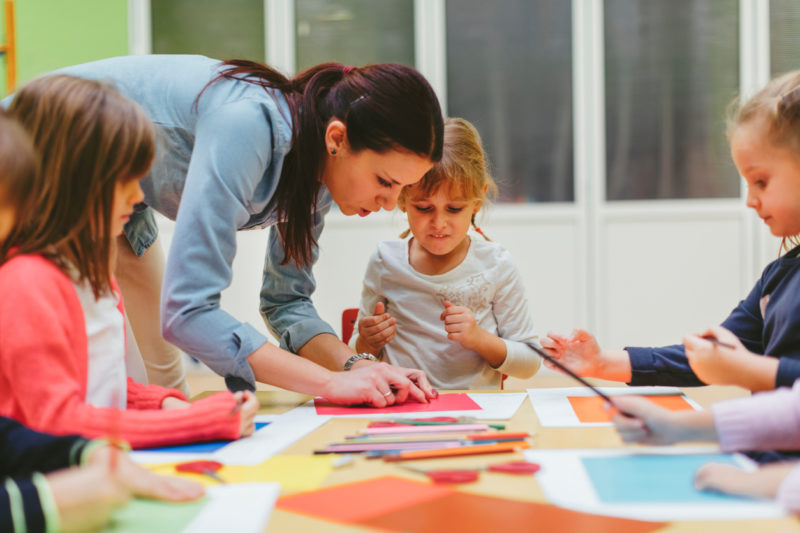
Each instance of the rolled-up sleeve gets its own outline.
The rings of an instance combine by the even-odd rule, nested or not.
[[[265,262],[260,302],[260,310],[268,327],[280,341],[281,347],[295,353],[313,337],[322,333],[336,334],[333,328],[326,322],[320,318],[310,298],[316,287],[312,269],[319,256],[318,246],[313,247],[311,264],[305,267],[300,267],[292,260],[282,265],[285,254],[283,243],[277,230],[271,230]],[[323,201],[319,202],[315,216],[313,234],[316,241],[320,238],[324,225],[324,217],[330,208],[330,202],[327,198],[327,194],[324,190],[319,193],[324,195]]]
[[[504,362],[497,368],[498,372],[523,379],[531,378],[541,367],[541,359],[537,353],[526,344],[534,344],[539,345],[521,276],[517,267],[508,251],[504,251],[498,262],[504,265],[502,272],[505,278],[498,281],[499,289],[492,307],[498,327],[498,334],[506,345],[507,354]]]
[[[220,293],[231,284],[232,264],[236,251],[236,231],[249,220],[248,202],[271,161],[272,140],[269,114],[254,102],[240,100],[203,115],[198,121],[194,146],[175,226],[175,231],[169,253],[162,291],[162,321],[164,337],[189,354],[201,360],[221,376],[234,375],[254,384],[255,378],[246,358],[268,340],[250,324],[241,322],[220,308]]]

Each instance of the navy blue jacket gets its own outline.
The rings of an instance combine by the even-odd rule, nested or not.
[[[0,532],[14,532],[9,495],[6,486],[9,482],[14,483],[22,496],[27,533],[45,532],[46,528],[45,518],[38,492],[30,477],[36,472],[47,472],[79,464],[82,451],[89,440],[79,436],[55,436],[35,431],[9,418],[0,417],[0,478],[4,478],[0,488]]]
[[[766,267],[762,275],[747,297],[738,305],[721,325],[737,335],[747,349],[753,352],[779,358],[775,387],[791,386],[800,375],[800,256],[800,245]],[[698,386],[704,384],[692,371],[686,357],[684,346],[680,344],[656,348],[625,347],[629,354],[632,370],[630,385]]]

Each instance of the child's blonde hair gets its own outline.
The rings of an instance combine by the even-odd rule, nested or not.
[[[155,130],[153,124],[139,106],[106,83],[64,75],[48,75],[29,82],[14,97],[8,111],[28,132],[41,161],[41,167],[32,191],[29,209],[19,213],[16,229],[9,241],[10,245],[19,247],[15,253],[40,254],[50,258],[66,273],[80,282],[87,281],[96,297],[108,292],[111,285],[111,262],[114,237],[111,233],[111,217],[117,183],[142,177],[149,169],[155,153]],[[9,247],[0,249],[0,262],[7,258]]]
[[[30,198],[38,168],[38,163],[32,142],[21,126],[0,107],[0,208],[12,205],[17,213],[26,210],[25,201]]]
[[[403,188],[398,199],[398,205],[404,210],[412,198],[428,197],[435,194],[442,187],[446,187],[449,192],[460,193],[468,200],[478,199],[483,203],[488,195],[493,199],[497,194],[497,185],[488,170],[488,162],[478,130],[467,120],[455,117],[445,119],[444,132],[444,142],[442,159],[433,166],[418,183]],[[490,240],[475,223],[475,216],[473,214],[471,222],[476,231],[482,235],[486,240]],[[401,236],[402,239],[409,234],[410,230],[406,230]]]
[[[800,161],[800,71],[792,71],[775,77],[762,89],[743,103],[738,97],[732,101],[728,107],[727,128],[727,136],[729,141],[739,126],[758,120],[763,121],[769,139],[774,145],[792,151]],[[787,250],[800,243],[800,236],[783,237],[781,248]]]

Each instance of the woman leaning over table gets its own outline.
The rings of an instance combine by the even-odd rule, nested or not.
[[[61,69],[66,74],[107,80],[143,107],[158,128],[159,146],[151,173],[141,182],[145,199],[126,226],[120,245],[116,272],[151,381],[166,386],[186,386],[179,353],[159,339],[159,319],[164,338],[226,378],[229,388],[253,387],[256,380],[299,392],[324,396],[337,403],[367,403],[380,407],[413,397],[424,402],[435,395],[423,372],[371,361],[342,343],[314,309],[310,296],[315,288],[312,266],[318,257],[318,242],[326,214],[334,201],[345,215],[365,216],[382,208],[393,209],[402,186],[417,182],[442,154],[443,121],[438,101],[428,82],[414,69],[392,63],[354,68],[335,63],[320,64],[289,79],[266,65],[246,60],[219,61],[200,56],[154,55],[113,58]],[[281,349],[273,345],[251,325],[239,321],[220,308],[220,294],[231,282],[237,230],[272,227],[266,256],[260,309],[270,330],[280,338]],[[164,267],[153,210],[175,220],[175,231]]]

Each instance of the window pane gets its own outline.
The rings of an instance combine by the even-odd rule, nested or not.
[[[227,0],[223,2],[216,0],[151,0],[153,53],[183,53],[200,54],[219,59],[248,59],[263,62],[265,57],[264,6],[263,0]]]
[[[800,4],[795,0],[770,0],[770,42],[771,64],[771,74],[774,75],[800,68]]]
[[[325,62],[334,61],[357,66],[372,63],[394,62],[414,66],[414,17],[413,0],[296,0],[296,65],[298,71]]]
[[[507,0],[500,4],[483,0],[460,0],[446,3],[448,114],[465,118],[473,122],[480,132],[501,192],[499,200],[509,202],[533,202],[572,201],[574,197],[573,178],[573,135],[572,118],[571,3],[563,0]]]
[[[734,197],[739,195],[738,175],[731,160],[724,131],[725,107],[738,91],[738,35],[739,21],[737,0],[672,0],[668,1],[606,0],[604,17],[605,35],[605,69],[607,200],[721,197]]]

